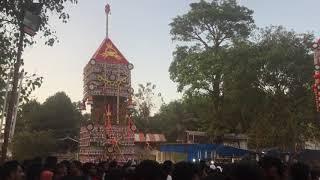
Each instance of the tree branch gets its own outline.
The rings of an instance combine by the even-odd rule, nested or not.
[[[195,37],[193,36],[192,38],[199,41],[204,45],[207,50],[211,48],[210,47],[200,36],[197,32],[194,32]]]

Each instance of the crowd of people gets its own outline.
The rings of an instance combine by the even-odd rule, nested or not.
[[[155,161],[149,160],[145,160],[137,164],[131,161],[121,166],[115,161],[108,161],[97,163],[82,163],[78,161],[62,161],[58,163],[56,157],[47,157],[43,164],[41,158],[36,158],[32,160],[25,161],[20,164],[18,161],[9,161],[2,164],[0,171],[0,176],[1,180],[319,180],[318,174],[310,169],[310,167],[302,163],[297,162],[290,165],[283,164],[281,160],[273,157],[264,157],[258,162],[252,162],[250,161],[226,164],[218,168],[211,163],[205,161],[201,161],[197,163],[183,162],[174,163],[170,161],[166,161],[161,164]]]

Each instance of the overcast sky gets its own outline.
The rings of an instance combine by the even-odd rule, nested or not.
[[[132,80],[134,87],[139,83],[151,82],[157,85],[158,89],[164,97],[166,102],[179,98],[182,95],[176,92],[176,84],[171,81],[169,77],[168,69],[172,60],[172,56],[175,46],[171,40],[169,24],[175,16],[180,15],[188,11],[190,2],[197,2],[193,0],[108,0],[111,6],[110,27],[109,35],[112,40],[125,57],[136,66],[132,75]],[[60,42],[52,47],[47,47],[41,42],[25,51],[23,56],[26,70],[32,73],[36,73],[44,77],[44,82],[41,88],[36,91],[32,96],[41,102],[58,91],[65,91],[74,102],[82,99],[82,89],[83,85],[82,78],[83,68],[105,37],[105,16],[104,7],[107,1],[103,0],[79,0],[78,4],[74,6],[68,6],[68,11],[71,17],[67,24],[63,24],[55,20],[51,21],[52,26],[56,29]],[[300,32],[312,31],[319,36],[320,32],[319,13],[320,0],[241,0],[240,3],[254,10],[254,17],[256,24],[260,27],[271,25],[282,25],[290,29]]]

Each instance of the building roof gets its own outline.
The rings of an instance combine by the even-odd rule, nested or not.
[[[134,141],[137,143],[141,143],[146,142],[155,143],[166,142],[166,139],[164,135],[162,134],[152,134],[148,133],[146,134],[140,133],[136,133],[135,136]]]
[[[232,140],[248,140],[248,136],[244,134],[236,134],[230,133],[232,134],[224,134],[223,139],[224,139],[227,140],[225,139]]]
[[[190,131],[189,130],[185,131],[185,132],[190,135],[201,136],[207,136],[207,133],[206,132],[198,131]]]
[[[111,40],[112,39],[106,38],[105,38],[99,47],[96,51],[91,59],[95,60],[97,62],[103,62],[113,64],[129,64],[129,62],[127,60],[118,49]]]
[[[72,141],[76,143],[79,143],[79,141],[68,136],[63,138],[57,139],[60,141],[68,141],[66,140]]]

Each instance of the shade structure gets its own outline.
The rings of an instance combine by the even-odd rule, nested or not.
[[[221,144],[165,144],[160,146],[160,151],[162,152],[166,152],[183,153],[187,154],[187,159],[188,161],[192,161],[194,159],[200,159],[205,158],[204,154],[210,154],[214,153],[221,156],[236,157],[241,157],[246,155],[252,153],[251,151],[241,149],[223,145]]]

